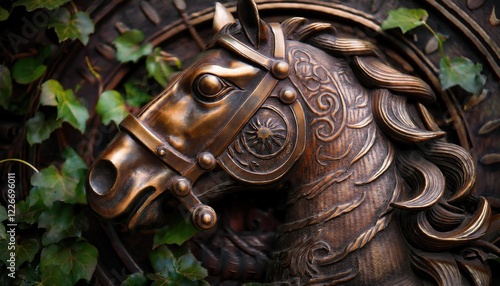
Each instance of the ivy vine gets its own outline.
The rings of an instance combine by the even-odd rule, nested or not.
[[[27,196],[16,202],[16,221],[19,227],[16,236],[16,278],[8,277],[7,267],[9,258],[8,235],[6,227],[8,218],[6,208],[0,205],[0,285],[71,285],[88,283],[93,275],[99,256],[98,249],[84,237],[89,227],[88,211],[84,187],[87,165],[81,156],[72,147],[67,147],[59,154],[63,161],[55,161],[32,175],[30,182],[32,186]],[[89,123],[94,115],[82,102],[82,97],[77,96],[79,87],[64,87],[57,79],[39,80],[46,74],[50,64],[49,58],[55,52],[48,46],[40,46],[35,50],[19,51],[14,47],[15,53],[10,53],[7,48],[0,46],[7,55],[0,60],[0,108],[13,114],[23,115],[34,114],[24,122],[27,143],[32,146],[46,142],[54,133],[63,132],[62,126],[70,127],[83,134],[93,128]],[[176,223],[158,230],[154,237],[154,244],[149,257],[154,273],[133,273],[123,281],[123,285],[208,285],[203,279],[207,276],[207,272],[191,253],[186,243],[196,232],[190,222],[180,218]],[[76,4],[69,0],[15,0],[8,6],[0,6],[0,21],[8,22],[10,16],[15,9],[24,9],[29,12],[42,11],[50,16],[42,30],[50,29],[55,32],[59,43],[70,41],[80,41],[83,45],[87,44],[94,31],[94,24],[88,13],[79,10]],[[153,49],[152,44],[144,42],[145,36],[141,30],[129,30],[118,36],[113,43],[115,47],[117,59],[121,62],[145,63],[149,78],[153,78],[163,88],[181,67],[180,61],[160,48]],[[144,79],[131,78],[123,86],[123,93],[116,90],[103,90],[101,78],[97,67],[92,66],[90,59],[86,58],[85,65],[99,83],[100,96],[95,107],[95,113],[103,125],[117,124],[134,109],[140,107],[151,100]],[[11,42],[24,43],[29,40],[18,35],[12,35]],[[23,160],[11,158],[2,162]]]
[[[482,70],[482,65],[473,63],[471,60],[463,56],[450,58],[444,51],[444,44],[446,37],[433,30],[426,22],[429,16],[426,10],[422,9],[417,9],[399,8],[388,12],[388,18],[382,23],[381,28],[384,30],[399,28],[403,34],[422,26],[426,28],[437,40],[440,55],[439,72],[439,77],[442,89],[445,90],[455,86],[459,86],[468,92],[474,95],[479,95],[483,89],[487,78],[481,74]]]

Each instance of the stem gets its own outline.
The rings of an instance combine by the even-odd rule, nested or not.
[[[433,35],[436,39],[437,40],[440,54],[441,57],[443,57],[445,56],[444,52],[443,43],[441,40],[441,39],[437,33],[424,21],[423,24]]]
[[[70,1],[69,3],[71,4],[73,10],[73,14],[74,13],[78,12],[78,8],[76,4],[75,5],[74,1]]]
[[[30,163],[20,159],[12,158],[8,158],[10,159],[5,159],[0,161],[0,165],[2,163],[11,161],[18,162],[25,164],[32,168],[32,169],[38,173],[39,173],[38,169],[36,168],[31,164]]]

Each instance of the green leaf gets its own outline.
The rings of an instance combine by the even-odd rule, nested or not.
[[[61,8],[53,18],[49,22],[49,26],[54,28],[55,31],[58,36],[60,43],[67,39],[78,39],[85,45],[87,44],[89,39],[89,35],[94,32],[94,25],[88,14],[85,12],[79,11],[73,14],[71,14],[66,8]]]
[[[9,17],[9,11],[1,7],[0,8],[0,21],[4,21],[8,19]]]
[[[0,260],[6,265],[11,264],[6,260],[9,260],[12,252],[15,251],[16,265],[16,270],[26,261],[30,262],[33,260],[39,249],[39,245],[38,241],[34,238],[30,238],[28,239],[24,239],[19,245],[17,240],[13,244],[8,241],[10,240],[0,240]]]
[[[32,262],[35,256],[38,252],[40,247],[38,240],[34,238],[28,238],[30,239],[25,239],[17,246],[16,251],[16,266],[19,267],[25,262]]]
[[[7,235],[5,227],[3,224],[0,224],[0,240],[5,240],[7,239]]]
[[[4,206],[0,205],[0,222],[1,222],[5,221],[8,217],[7,212]]]
[[[175,258],[173,254],[170,250],[166,245],[162,245],[151,252],[149,256],[151,264],[155,272],[161,272],[167,269],[167,271],[171,272],[175,272],[175,268],[174,266],[175,262]]]
[[[18,0],[13,4],[14,8],[16,6],[25,6],[27,10],[28,11],[32,11],[39,8],[46,8],[50,10],[57,8],[66,3],[70,1],[68,0]]]
[[[12,76],[17,83],[22,84],[28,84],[36,80],[42,76],[46,70],[46,66],[42,64],[40,60],[36,58],[29,57],[27,58],[23,58],[14,63],[12,70]]]
[[[60,83],[56,80],[51,79],[46,81],[41,85],[40,104],[46,106],[57,106],[57,102],[56,98],[62,96],[64,96],[65,92],[64,89]]]
[[[32,185],[38,187],[39,191],[43,194],[42,199],[44,203],[47,207],[51,207],[55,201],[64,201],[73,196],[74,195],[74,191],[78,183],[79,182],[71,177],[67,177],[63,176],[55,166],[53,165],[43,169],[39,173],[35,173],[31,178]]]
[[[152,96],[139,87],[133,84],[133,83],[128,82],[124,84],[126,99],[126,103],[131,106],[134,107],[139,107],[150,101],[152,98]]]
[[[443,56],[440,61],[440,72],[439,77],[443,91],[453,86],[458,85],[467,91],[477,96],[481,92],[486,81],[486,77],[481,74],[482,68],[482,64],[474,64],[470,59],[463,57],[456,57],[450,60],[448,56]]]
[[[18,221],[27,223],[31,225],[37,222],[40,215],[46,208],[38,187],[33,187],[30,191],[29,195],[27,196],[25,200],[19,201],[16,205],[16,217]]]
[[[393,10],[389,11],[389,15],[387,19],[382,23],[381,28],[384,30],[395,28],[400,28],[403,34],[419,26],[424,25],[425,19],[428,15],[427,11],[422,9],[416,9],[400,8]]]
[[[76,188],[72,196],[66,199],[65,202],[73,204],[86,204],[87,202],[85,191],[85,182],[87,170],[87,166],[81,157],[71,148],[68,148],[63,151],[63,154],[66,159],[64,164],[61,170],[62,175],[66,177],[70,177],[78,181]]]
[[[55,201],[60,201],[70,203],[86,203],[86,199],[83,185],[86,171],[86,167],[82,159],[73,150],[69,149],[65,151],[66,159],[60,171],[53,165],[41,170],[33,175],[31,179],[32,185],[38,187],[43,203],[50,208]]]
[[[41,112],[37,112],[34,117],[30,118],[26,123],[27,136],[27,140],[30,145],[41,143],[45,140],[49,138],[51,133],[55,130],[61,127],[62,123],[62,120],[51,119],[45,120],[45,115]]]
[[[8,109],[11,100],[12,92],[12,81],[10,71],[6,66],[2,65],[0,65],[0,106],[4,108],[4,109]]]
[[[40,228],[45,228],[46,230],[42,237],[42,241],[43,245],[48,245],[54,243],[56,243],[65,238],[72,237],[81,237],[82,231],[88,229],[88,220],[83,214],[77,214],[73,205],[58,203],[54,203],[52,207],[44,211],[40,216],[38,226]]]
[[[46,247],[42,250],[40,263],[42,274],[51,267],[56,266],[60,268],[64,274],[68,276],[74,285],[78,280],[83,279],[89,281],[91,278],[97,262],[97,258],[98,254],[97,249],[86,241],[77,241],[67,246],[67,243],[59,244],[52,244]]]
[[[113,121],[117,126],[129,113],[127,109],[126,110],[125,102],[123,98],[119,92],[113,90],[109,90],[102,93],[99,98],[96,108],[96,112],[102,117],[102,122],[106,125]]]
[[[71,281],[69,276],[60,269],[62,268],[58,265],[51,265],[44,268],[41,273],[41,280],[37,283],[33,285],[40,286],[44,286],[65,285],[73,285],[72,281]]]
[[[146,62],[146,69],[147,67],[149,77],[153,77],[162,87],[165,87],[169,81],[171,77],[175,72],[175,69],[170,65],[169,60],[166,56],[162,55],[162,49],[157,47],[154,50],[152,54],[147,57]],[[176,63],[178,68],[180,68],[180,61],[177,59]]]
[[[163,244],[175,244],[180,245],[189,239],[195,234],[196,234],[197,230],[190,221],[182,220],[182,219],[178,221],[164,227],[156,231],[154,236],[154,240],[153,249]]]
[[[58,118],[63,120],[82,132],[86,131],[85,130],[85,124],[89,116],[88,110],[76,97],[73,93],[73,91],[68,89],[69,90],[65,90],[64,94],[56,94],[56,98],[58,105]]]
[[[208,276],[208,272],[194,256],[190,253],[184,255],[179,258],[177,263],[178,269],[178,273],[193,281],[201,280]]]
[[[151,53],[152,51],[152,44],[148,43],[144,44],[141,43],[144,41],[145,37],[143,32],[139,30],[129,30],[126,31],[116,39],[113,42],[117,50],[116,54],[117,58],[120,62],[126,62],[130,61],[135,62],[140,58]]]
[[[56,80],[51,79],[43,83],[40,98],[40,105],[57,106],[58,112],[57,119],[61,119],[82,132],[85,130],[85,123],[89,116],[87,108],[77,99],[72,90],[68,89],[64,90],[63,86]]]
[[[128,275],[126,279],[122,282],[121,286],[146,286],[148,281],[148,279],[141,273],[133,273],[135,274]]]

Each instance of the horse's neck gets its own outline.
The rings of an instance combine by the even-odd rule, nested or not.
[[[393,165],[384,170],[386,164],[390,164],[390,143],[381,135],[375,133],[376,139],[368,152],[348,168],[353,156],[361,151],[365,142],[354,138],[350,154],[341,159],[330,157],[331,161],[324,167],[320,159],[315,158],[316,168],[301,168],[301,173],[296,175],[288,199],[286,223],[281,226],[278,241],[279,249],[274,261],[278,267],[275,279],[294,277],[301,279],[300,284],[309,283],[322,285],[340,281],[349,282],[353,285],[383,285],[384,282],[391,285],[401,282],[408,285],[414,278],[410,268],[407,246],[399,230],[397,219],[390,205],[402,186]],[[321,148],[305,156],[318,156],[325,160]],[[339,144],[340,150],[345,150],[349,144]],[[365,136],[372,136],[365,131]],[[304,182],[309,177],[310,182]]]
[[[314,58],[302,50],[297,50],[293,62],[301,64],[303,73],[297,73],[296,85],[302,92],[302,102],[306,107],[310,121],[309,144],[295,174],[291,178],[291,189],[288,197],[286,223],[281,227],[278,239],[278,250],[275,254],[272,281],[284,280],[313,285],[324,285],[346,282],[354,285],[365,284],[369,285],[394,284],[412,284],[414,276],[410,268],[407,247],[397,225],[390,203],[395,200],[401,185],[393,165],[394,147],[385,137],[373,121],[368,94],[351,81],[345,61],[338,63],[325,75]],[[328,108],[321,103],[332,103]]]

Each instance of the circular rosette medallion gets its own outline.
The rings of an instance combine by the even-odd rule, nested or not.
[[[284,105],[276,98],[269,98],[246,124],[243,128],[240,133],[220,157],[219,163],[223,169],[236,178],[243,181],[258,184],[263,184],[275,181],[282,177],[291,167],[303,152],[305,144],[305,117],[300,103],[296,101],[289,105]]]
[[[246,150],[258,158],[265,159],[271,158],[275,156],[285,148],[289,140],[288,130],[290,129],[290,125],[284,114],[274,106],[265,106],[257,112],[257,113],[246,126],[245,126],[241,135],[241,140]]]

